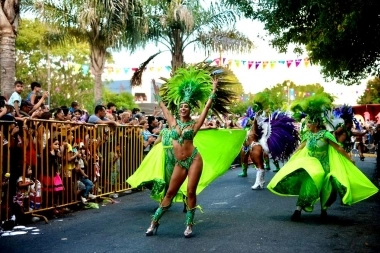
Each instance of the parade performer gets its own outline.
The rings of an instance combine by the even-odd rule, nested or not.
[[[336,199],[337,193],[342,199],[342,204],[347,205],[351,205],[367,198],[378,192],[378,190],[366,176],[354,165],[349,156],[337,142],[333,135],[326,128],[325,123],[327,123],[326,115],[326,111],[331,110],[331,99],[321,94],[312,96],[294,104],[291,108],[306,113],[308,132],[304,134],[303,141],[298,149],[290,159],[272,179],[267,188],[274,193],[283,196],[298,196],[296,209],[291,217],[292,222],[301,220],[301,211],[312,212],[315,203],[320,199],[321,205],[321,216],[324,220],[327,216],[327,209]]]
[[[157,230],[160,218],[169,208],[173,201],[178,201],[185,196],[187,209],[186,216],[186,229],[183,235],[188,238],[192,236],[192,228],[194,224],[194,215],[196,207],[196,196],[209,184],[216,178],[228,170],[229,166],[240,150],[235,147],[242,144],[244,137],[244,130],[202,130],[198,132],[206,117],[209,109],[218,112],[226,113],[225,105],[231,102],[230,98],[233,93],[224,87],[227,82],[220,77],[224,75],[219,70],[211,72],[193,66],[177,70],[172,78],[168,79],[160,88],[153,83],[156,98],[169,125],[170,138],[172,139],[175,165],[166,194],[162,200],[159,207],[153,215],[151,224],[146,232],[147,236],[153,235]],[[151,150],[156,153],[156,162],[143,166],[144,161],[132,177],[126,181],[134,187],[143,181],[156,178],[163,178],[164,164],[163,160],[164,155],[162,151],[154,151],[161,146],[157,145]],[[204,106],[198,120],[192,120],[190,110]],[[135,177],[136,173],[143,175],[145,171],[145,176]],[[226,140],[231,142],[225,147]],[[149,158],[150,152],[145,159],[155,159]],[[209,75],[213,74],[214,78]]]
[[[332,113],[334,117],[334,135],[338,143],[344,148],[347,153],[350,153],[352,149],[351,136],[359,137],[359,138],[365,135],[367,131],[353,132],[352,130],[354,122],[357,130],[361,130],[360,124],[354,116],[353,108],[347,104],[342,106],[334,109]],[[364,160],[363,152],[364,146],[362,142],[359,142],[358,149],[360,157],[360,160]]]

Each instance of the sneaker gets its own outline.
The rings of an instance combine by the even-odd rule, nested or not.
[[[83,204],[87,204],[88,203],[86,199],[87,198],[82,197],[81,196],[81,200]]]
[[[32,217],[31,221],[33,222],[37,222],[41,220],[40,219],[39,217]]]
[[[89,192],[88,198],[92,199],[92,200],[97,198],[98,197],[94,195],[90,193]]]
[[[115,194],[111,194],[111,198],[114,198],[115,199],[119,197],[119,196],[116,192]]]

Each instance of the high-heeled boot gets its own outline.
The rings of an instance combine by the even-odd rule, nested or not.
[[[195,223],[193,222],[196,208],[194,207],[195,208],[188,209],[186,214],[186,218],[185,225],[186,223],[186,228],[184,232],[184,234],[185,238],[189,238],[192,237],[193,232],[192,228]]]
[[[159,225],[159,221],[165,212],[169,209],[171,205],[166,206],[164,207],[160,205],[157,209],[152,217],[151,225],[150,225],[145,234],[147,235],[145,236],[152,236],[152,235],[157,233],[158,228],[160,224]]]
[[[278,172],[280,169],[279,162],[276,160],[273,161],[273,162],[275,166],[275,170],[272,171],[274,172]]]
[[[265,174],[265,170],[259,169],[256,174],[256,179],[255,184],[251,187],[253,191],[254,190],[259,189],[263,189],[265,184],[264,176]]]
[[[247,177],[247,165],[246,167],[243,163],[242,165],[242,173],[238,174],[238,177]]]

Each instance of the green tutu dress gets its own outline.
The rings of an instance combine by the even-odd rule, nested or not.
[[[194,139],[194,145],[198,150],[202,157],[203,161],[203,168],[201,177],[197,189],[197,195],[214,180],[225,173],[229,169],[231,164],[238,154],[246,134],[246,130],[234,129],[214,129],[210,130],[199,130]],[[143,186],[151,190],[151,198],[160,202],[165,195],[175,164],[172,141],[165,129],[163,133],[161,130],[162,139],[161,143],[155,145],[144,159],[139,167],[132,176],[127,179],[127,183],[133,188],[137,188]],[[180,188],[177,194],[172,202],[182,202],[187,195],[187,178]]]
[[[316,201],[320,200],[322,209],[327,209],[335,200],[338,193],[344,205],[351,205],[367,198],[377,193],[378,189],[355,165],[331,146],[327,143],[326,139],[337,143],[333,135],[324,129],[316,133],[309,132],[304,136],[307,140],[306,145],[303,149],[295,153],[291,158],[272,179],[266,188],[278,195],[285,196],[298,196],[297,206],[300,206],[304,211],[311,212]]]

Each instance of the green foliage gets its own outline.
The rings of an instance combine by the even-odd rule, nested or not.
[[[93,79],[90,75],[89,70],[85,73],[82,69],[82,64],[88,62],[89,49],[87,45],[82,43],[76,43],[75,39],[63,45],[50,46],[49,50],[47,46],[44,42],[49,30],[47,26],[38,20],[32,20],[24,19],[20,26],[19,33],[16,42],[16,76],[26,84],[22,97],[26,97],[30,91],[30,83],[34,81],[40,82],[43,90],[48,91],[48,67],[47,56],[50,60],[50,81],[51,85],[50,100],[50,107],[52,108],[64,105],[69,106],[72,101],[78,101],[82,106],[88,110],[93,108]]]
[[[103,90],[104,105],[105,104],[109,103],[107,102],[112,102],[115,104],[116,104],[117,109],[127,109],[138,108],[138,107],[134,101],[134,97],[128,92],[115,93],[111,92],[105,88]]]
[[[287,51],[288,44],[297,44],[296,53],[302,53],[302,45],[306,47],[311,61],[322,66],[322,73],[326,78],[335,79],[347,85],[357,84],[367,75],[379,76],[380,70],[380,49],[378,41],[380,40],[380,21],[379,17],[380,1],[370,0],[348,0],[344,1],[328,0],[307,0],[299,1],[279,0],[275,1],[271,0],[252,1],[248,0],[223,0],[229,5],[236,6],[240,13],[246,17],[258,20],[265,24],[265,29],[273,36],[272,45],[282,52]]]
[[[301,101],[308,97],[316,95],[323,95],[330,98],[333,102],[335,97],[330,94],[325,92],[323,87],[319,84],[297,85],[290,81],[286,80],[281,83],[279,83],[274,86],[270,88],[266,88],[262,91],[255,94],[248,94],[248,100],[244,102],[238,101],[230,108],[231,112],[238,114],[244,114],[249,106],[258,110],[264,110],[268,109],[272,111],[278,109],[287,110],[290,103],[297,101]],[[294,100],[288,100],[288,89],[294,89],[295,95]]]
[[[364,94],[358,98],[357,103],[360,104],[380,104],[380,79],[379,77],[375,77],[367,82],[367,85]]]
[[[165,46],[172,55],[172,69],[175,70],[180,67],[184,66],[183,52],[186,47],[192,44],[197,47],[210,51],[222,51],[245,52],[253,48],[253,43],[245,36],[237,31],[234,27],[236,19],[235,13],[219,2],[207,2],[207,8],[202,5],[200,0],[170,0],[166,1],[148,0],[143,0],[144,10],[148,18],[148,30],[147,35],[148,41]]]

